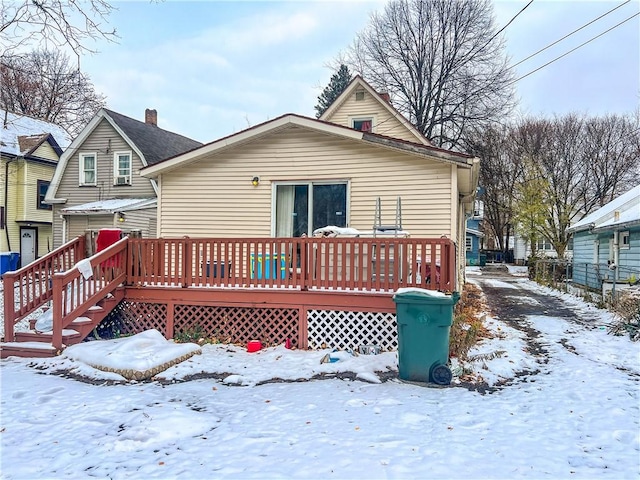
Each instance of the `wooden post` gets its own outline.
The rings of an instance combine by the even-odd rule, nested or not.
[[[14,295],[15,276],[10,273],[5,273],[3,277],[4,299],[4,342],[14,342],[14,336],[15,302]]]
[[[64,299],[62,294],[63,288],[63,274],[53,274],[53,300],[52,304],[53,314],[53,321],[52,344],[56,350],[62,350],[63,342],[62,330],[63,302],[67,300]]]

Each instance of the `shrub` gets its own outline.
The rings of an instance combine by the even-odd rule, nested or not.
[[[632,341],[636,341],[640,340],[640,292],[636,291],[624,291],[620,296],[619,301],[614,305],[613,309],[619,319],[609,327],[609,332],[616,335],[623,335],[628,334]]]
[[[456,357],[462,361],[466,360],[468,351],[479,339],[488,335],[488,331],[484,327],[482,322],[484,317],[483,310],[483,303],[480,289],[474,285],[470,284],[466,284],[463,289],[460,300],[454,310],[454,317],[450,332],[450,338],[449,351],[450,357]]]

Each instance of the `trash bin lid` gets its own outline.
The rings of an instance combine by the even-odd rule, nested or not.
[[[450,296],[442,292],[414,287],[405,287],[397,290],[393,298],[394,302],[409,303],[420,303],[443,304],[455,304],[459,298],[459,292],[453,292]]]

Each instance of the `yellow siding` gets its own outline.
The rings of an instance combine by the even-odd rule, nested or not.
[[[48,142],[45,142],[39,146],[31,155],[36,157],[57,161],[59,159],[58,155]]]
[[[20,217],[22,210],[22,204],[21,200],[23,195],[22,181],[22,177],[21,173],[24,169],[24,160],[14,160],[9,163],[8,172],[8,189],[6,215],[6,221],[9,239],[9,244],[6,249],[14,251],[19,251],[20,245],[20,237],[19,226],[16,222]],[[3,177],[5,172],[3,168]],[[6,242],[6,238],[3,240]]]
[[[364,100],[356,100],[356,96],[355,92],[349,96],[330,117],[326,119],[327,121],[352,128],[351,118],[356,117],[375,117],[373,128],[373,133],[414,142],[420,142],[403,123],[403,120],[398,113],[398,117],[394,116],[382,105],[378,99],[372,97],[368,92],[364,91]]]
[[[374,220],[376,198],[381,197],[383,209],[382,224],[395,223],[396,196],[402,197],[403,227],[414,236],[428,237],[451,236],[456,230],[455,218],[451,215],[452,202],[457,203],[452,187],[455,178],[450,165],[383,150],[298,127],[291,127],[273,135],[173,171],[162,176],[159,215],[159,237],[174,237],[188,235],[198,237],[270,236],[272,231],[272,185],[278,181],[340,180],[349,182],[348,201],[348,226],[361,230],[371,230]],[[252,187],[251,180],[253,176],[259,176],[261,180],[259,187]]]
[[[37,185],[39,180],[50,182],[53,176],[55,166],[31,162],[25,162],[24,173],[24,184],[22,194],[22,210],[20,215],[20,219],[25,221],[52,222],[52,211],[44,209],[37,209],[38,197],[38,190]]]

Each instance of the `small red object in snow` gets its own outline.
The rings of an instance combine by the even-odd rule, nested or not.
[[[258,351],[262,348],[261,342],[257,340],[252,340],[247,343],[247,352],[252,353]]]
[[[292,345],[291,343],[291,339],[289,338],[287,338],[285,342],[285,348],[290,349],[291,349]]]

